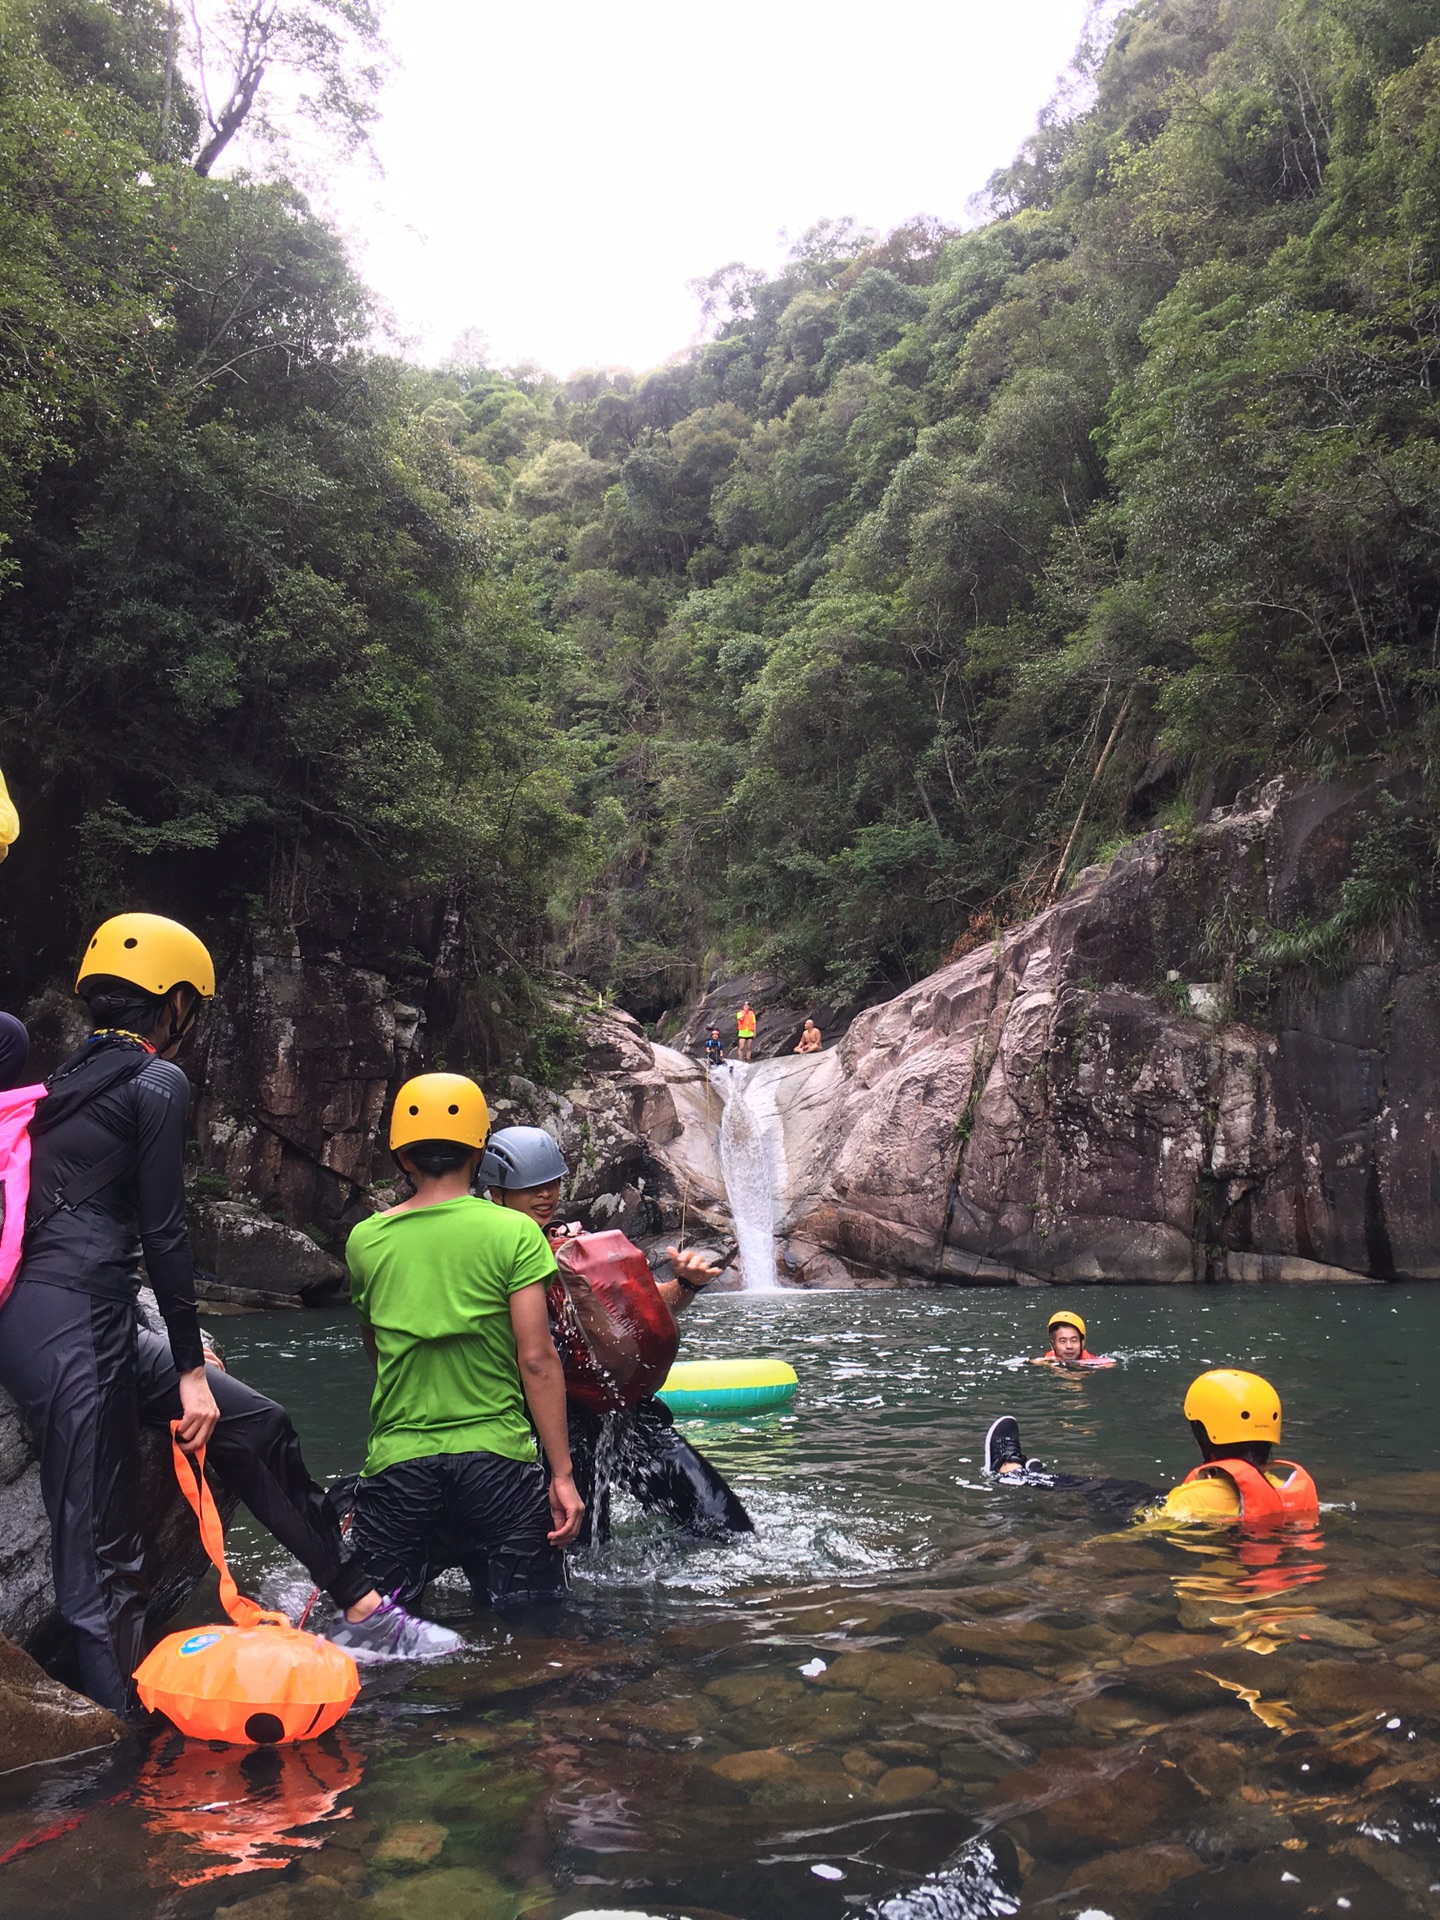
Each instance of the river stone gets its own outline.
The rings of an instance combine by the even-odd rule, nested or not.
[[[116,1716],[48,1676],[29,1655],[0,1635],[0,1751],[5,1769],[21,1768],[114,1743],[125,1737],[125,1728]]]
[[[793,1756],[774,1748],[734,1753],[711,1763],[711,1770],[721,1777],[743,1787],[750,1788],[779,1780],[786,1780],[798,1773],[798,1766]]]
[[[943,1655],[1029,1668],[1037,1661],[1062,1657],[1066,1646],[1066,1636],[1032,1622],[1018,1622],[1005,1627],[952,1624],[939,1627],[928,1637],[932,1646]]]
[[[1316,1661],[1305,1664],[1296,1675],[1293,1685],[1294,1699],[1310,1710],[1344,1716],[1372,1712],[1378,1716],[1396,1716],[1432,1725],[1440,1723],[1440,1689],[1428,1683],[1424,1674],[1397,1672],[1392,1664],[1348,1663],[1333,1661]]]
[[[363,1909],[369,1920],[448,1920],[516,1920],[522,1898],[488,1873],[469,1868],[446,1868],[405,1877],[375,1891]]]
[[[873,1782],[888,1770],[885,1761],[861,1746],[848,1750],[843,1754],[841,1763],[844,1770],[854,1778],[866,1783]]]
[[[1206,1658],[1221,1651],[1224,1643],[1217,1634],[1208,1635],[1188,1632],[1148,1632],[1141,1635],[1121,1658],[1125,1666],[1144,1666],[1193,1657]]]
[[[1340,1650],[1362,1651],[1376,1649],[1380,1643],[1373,1634],[1347,1621],[1340,1620],[1324,1615],[1317,1614],[1308,1616],[1297,1616],[1294,1622],[1283,1623],[1288,1636],[1309,1641]]]
[[[1068,1892],[1088,1894],[1101,1906],[1114,1899],[1156,1899],[1178,1880],[1203,1871],[1203,1863],[1191,1848],[1182,1844],[1160,1844],[1099,1854],[1074,1873],[1066,1884]]]
[[[939,1775],[933,1768],[917,1765],[890,1768],[875,1782],[872,1790],[875,1801],[880,1805],[896,1806],[919,1800],[933,1791],[939,1782]]]
[[[371,1856],[373,1865],[384,1868],[406,1868],[430,1866],[438,1858],[448,1837],[447,1828],[432,1821],[416,1820],[399,1822],[385,1830]]]
[[[996,1665],[982,1668],[975,1682],[975,1692],[980,1699],[990,1703],[1013,1703],[1031,1699],[1054,1690],[1054,1682],[1036,1675],[1012,1668]]]
[[[825,1690],[860,1691],[872,1699],[887,1704],[904,1704],[912,1701],[943,1698],[953,1690],[954,1675],[942,1662],[910,1654],[892,1654],[869,1650],[844,1653],[821,1675],[817,1676],[812,1684]]]
[[[1029,1803],[1020,1822],[1029,1848],[1042,1857],[1076,1858],[1110,1848],[1127,1848],[1145,1842],[1157,1827],[1175,1827],[1202,1804],[1201,1793],[1180,1768],[1140,1756],[1118,1767],[1112,1756],[1082,1749],[1053,1749],[1041,1753],[1034,1764],[1002,1778],[984,1798],[985,1806],[998,1810],[1016,1803]]]
[[[738,1710],[759,1705],[779,1705],[800,1699],[804,1691],[799,1682],[793,1681],[785,1674],[772,1670],[733,1673],[721,1676],[706,1685],[703,1692],[729,1710]]]
[[[1377,1576],[1368,1584],[1374,1594],[1434,1613],[1440,1611],[1440,1578],[1424,1573],[1417,1572],[1400,1575],[1382,1574]]]

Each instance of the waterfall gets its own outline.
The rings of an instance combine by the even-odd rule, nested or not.
[[[739,1064],[716,1071],[729,1073],[720,1136],[720,1163],[739,1250],[740,1273],[745,1290],[773,1290],[777,1288],[774,1227],[775,1203],[767,1120],[752,1103],[754,1065]]]

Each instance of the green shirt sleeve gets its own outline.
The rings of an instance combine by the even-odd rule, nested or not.
[[[345,1262],[349,1279],[349,1287],[351,1300],[362,1320],[367,1318],[364,1307],[366,1287],[365,1275],[360,1261],[356,1228],[352,1230],[345,1247]]]
[[[533,1284],[547,1284],[558,1269],[556,1259],[548,1241],[539,1225],[527,1216],[522,1216],[525,1231],[518,1237],[514,1258],[507,1281],[507,1291],[513,1293]]]

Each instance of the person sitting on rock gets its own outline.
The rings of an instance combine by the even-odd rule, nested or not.
[[[818,1052],[822,1046],[822,1034],[812,1018],[807,1016],[800,1038],[793,1051],[799,1055],[808,1055]]]
[[[725,1056],[721,1032],[718,1027],[711,1027],[704,1048],[707,1065],[713,1068],[724,1064]]]
[[[562,1548],[577,1536],[585,1510],[574,1479],[567,1435],[564,1380],[549,1330],[545,1290],[557,1270],[554,1254],[532,1216],[502,1211],[470,1191],[490,1124],[484,1095],[474,1080],[452,1073],[426,1073],[408,1081],[395,1097],[389,1146],[415,1186],[413,1197],[356,1225],[348,1239],[346,1257],[363,1343],[376,1372],[367,1455],[355,1495],[352,1537],[357,1555],[404,1606],[417,1604],[432,1577],[453,1566],[466,1573],[477,1603],[501,1609],[557,1598],[566,1588]],[[367,1652],[363,1629],[330,1636],[353,1652]],[[536,1458],[537,1433],[549,1476]]]
[[[750,1515],[719,1472],[675,1430],[671,1410],[655,1394],[642,1395],[622,1416],[624,1424],[611,1479],[649,1511],[661,1513],[694,1538],[715,1539],[755,1530]],[[529,1214],[559,1244],[575,1230],[551,1227],[569,1169],[556,1142],[541,1128],[516,1126],[492,1134],[479,1176],[497,1204]],[[552,1329],[565,1358],[571,1333],[564,1323],[571,1314],[594,1362],[623,1389],[640,1362],[636,1340],[597,1297],[582,1274],[561,1265],[551,1296]],[[568,1418],[571,1452],[588,1512],[580,1543],[607,1538],[609,1487],[596,1488],[596,1461],[606,1417],[576,1398],[574,1364],[567,1367]],[[654,1283],[673,1321],[720,1272],[701,1253],[670,1248],[672,1279]]]
[[[1112,1357],[1091,1355],[1086,1345],[1087,1333],[1085,1320],[1071,1310],[1060,1310],[1050,1316],[1047,1326],[1048,1350],[1033,1359],[1031,1364],[1073,1367],[1108,1368],[1117,1364]]]
[[[343,1545],[338,1518],[306,1467],[286,1410],[208,1362],[199,1324],[186,1222],[184,1156],[190,1085],[174,1057],[215,989],[214,965],[202,941],[177,922],[147,913],[127,913],[104,922],[89,943],[76,985],[96,1027],[86,1044],[54,1074],[31,1122],[30,1200],[23,1256],[12,1293],[0,1313],[0,1382],[25,1410],[39,1455],[58,1611],[75,1636],[81,1683],[91,1698],[123,1716],[133,1712],[131,1677],[142,1655],[149,1591],[139,1519],[138,1420],[161,1429],[178,1420],[178,1441],[188,1453],[203,1447],[219,1479],[354,1618],[375,1614],[383,1605],[370,1577]],[[136,1317],[142,1251],[165,1331]],[[387,1628],[392,1639],[424,1626],[391,1613]]]
[[[1002,1484],[1081,1492],[1095,1505],[1161,1525],[1237,1525],[1243,1533],[1266,1533],[1286,1526],[1313,1527],[1318,1519],[1318,1496],[1312,1477],[1295,1462],[1276,1459],[1272,1466],[1288,1470],[1283,1474],[1272,1471],[1271,1454],[1281,1435],[1281,1402],[1274,1388],[1259,1375],[1236,1369],[1215,1369],[1198,1376],[1188,1390],[1182,1407],[1202,1454],[1202,1463],[1178,1486],[1167,1491],[1134,1481],[1085,1477],[1049,1472],[1040,1460],[1026,1457],[1015,1417],[1004,1414],[991,1425],[985,1440],[985,1473]]]

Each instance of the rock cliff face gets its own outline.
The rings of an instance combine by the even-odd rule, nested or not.
[[[1440,945],[1414,918],[1368,935],[1338,983],[1321,987],[1282,973],[1260,979],[1247,962],[1266,929],[1328,914],[1376,815],[1380,789],[1313,785],[1292,791],[1277,780],[1181,839],[1156,833],[1084,876],[1059,904],[857,1019],[839,1048],[811,1063],[767,1062],[786,1155],[783,1231],[856,1264],[952,1281],[1322,1281],[1440,1278],[1440,1164],[1433,1131],[1440,1050]]]

